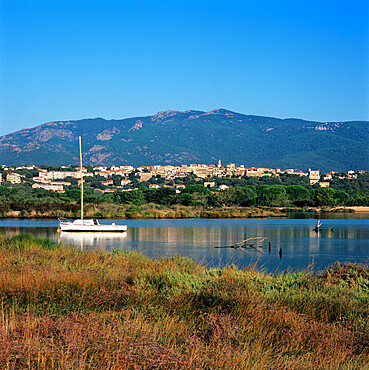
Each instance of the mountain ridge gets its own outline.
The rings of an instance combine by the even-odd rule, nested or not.
[[[319,122],[290,118],[277,118],[242,114],[221,108],[206,112],[197,110],[177,111],[173,110],[161,111],[151,116],[146,116],[106,120],[100,117],[65,121],[50,121],[31,128],[26,128],[0,137],[0,154],[1,162],[8,165],[41,164],[60,165],[77,164],[78,156],[77,137],[82,135],[84,163],[95,165],[144,165],[163,164],[216,163],[220,157],[224,163],[235,163],[253,166],[305,169],[309,167],[324,170],[369,170],[368,153],[369,121]]]

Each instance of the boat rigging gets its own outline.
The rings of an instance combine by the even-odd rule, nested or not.
[[[81,135],[79,138],[80,162],[80,173],[81,181],[80,179],[81,193],[81,218],[73,221],[63,218],[58,218],[59,222],[59,226],[58,231],[61,232],[65,231],[72,232],[125,232],[127,229],[127,225],[116,225],[114,221],[110,224],[100,224],[97,219],[84,219],[84,200],[83,193],[84,189],[83,184],[82,156]]]

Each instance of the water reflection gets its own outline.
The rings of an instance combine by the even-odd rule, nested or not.
[[[94,249],[99,248],[103,246],[115,245],[120,243],[127,238],[127,233],[104,233],[82,232],[60,232],[58,240],[59,242],[65,245],[69,245],[80,246],[81,250],[86,248],[90,249]]]
[[[289,266],[293,269],[304,269],[314,260],[316,270],[322,269],[337,261],[366,262],[369,258],[369,233],[368,218],[358,218],[356,216],[351,218],[340,218],[322,219],[323,223],[318,233],[313,230],[316,224],[314,218],[265,219],[199,220],[195,219],[177,220],[120,220],[128,225],[127,233],[108,234],[92,233],[57,233],[57,220],[12,220],[0,220],[0,232],[8,237],[22,233],[31,233],[37,236],[85,249],[103,248],[109,250],[115,249],[140,251],[151,257],[165,256],[177,254],[194,258],[209,266],[222,266],[226,264],[233,263],[242,268],[254,263],[270,272],[284,270]],[[243,251],[239,249],[219,248],[214,247],[230,246],[251,237],[266,237],[264,244],[264,254],[254,250]],[[268,246],[271,242],[271,248],[269,253]]]
[[[18,227],[20,226],[14,227],[9,227],[11,226],[4,227],[0,226],[0,234],[4,235],[5,237],[10,238],[17,235],[24,234],[31,234],[37,237],[49,239],[57,242],[58,238],[57,227]],[[0,220],[0,224],[1,226],[1,222]]]

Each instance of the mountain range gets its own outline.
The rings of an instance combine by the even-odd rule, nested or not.
[[[195,163],[216,164],[220,158],[223,164],[231,163],[243,164],[247,167],[256,166],[278,168],[312,169],[345,171],[350,170],[369,170],[369,153],[368,149],[369,121],[329,122],[315,122],[298,119],[282,119],[242,114],[223,109],[216,109],[208,112],[190,110],[182,112],[169,110],[158,113],[152,116],[107,120],[99,118],[52,122],[45,123],[33,128],[28,128],[0,137],[0,164],[13,165],[63,165],[78,164],[79,153],[78,136],[82,136],[83,164],[100,165],[131,165],[135,167],[142,165],[167,164],[177,165]]]

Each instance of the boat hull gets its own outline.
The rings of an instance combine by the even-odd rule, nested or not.
[[[73,223],[70,224],[66,223],[60,223],[59,227],[60,231],[77,232],[126,232],[127,230],[127,226],[125,225],[73,225]]]

